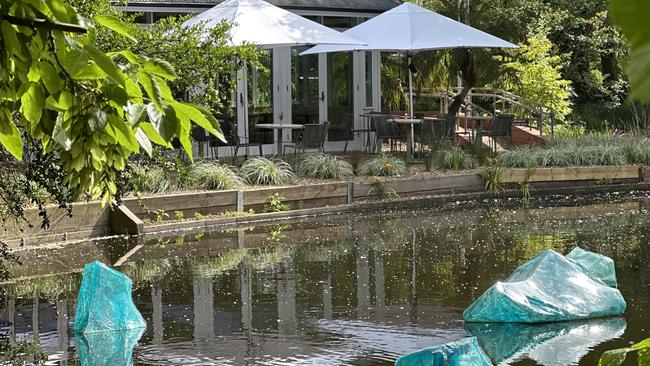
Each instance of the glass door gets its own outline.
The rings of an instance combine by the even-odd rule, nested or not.
[[[353,109],[353,76],[352,53],[331,53],[327,55],[327,117],[330,124],[328,136],[328,141],[345,141],[353,138],[349,132],[350,127],[354,120]]]
[[[259,61],[259,65],[248,65],[247,89],[248,93],[248,126],[249,140],[254,143],[273,144],[273,134],[271,130],[257,129],[256,126],[259,123],[273,123],[273,102],[272,55],[270,50],[266,50],[261,53]]]
[[[319,55],[313,55],[299,56],[298,54],[304,50],[303,48],[293,48],[291,56],[292,99],[291,110],[293,124],[308,124],[319,123],[319,106],[321,98],[324,98],[324,92],[319,91]],[[295,138],[298,131],[296,130],[293,137]]]

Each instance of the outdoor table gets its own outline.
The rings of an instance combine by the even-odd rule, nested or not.
[[[277,151],[276,153],[281,155],[283,151],[283,130],[287,129],[291,130],[298,129],[303,129],[305,125],[295,124],[257,124],[256,126],[257,128],[274,130],[278,130],[277,137],[276,145]]]
[[[414,141],[413,137],[414,133],[414,125],[421,123],[422,119],[410,119],[394,118],[390,121],[400,124],[407,124],[410,126],[407,130],[407,162],[412,162],[414,153]]]
[[[465,129],[467,130],[466,125],[467,127],[467,120],[477,121],[473,125],[470,136],[474,140],[474,144],[478,143],[482,136],[482,125],[481,121],[485,120],[489,120],[489,121],[493,120],[494,116],[465,116],[457,118],[465,118]],[[476,133],[473,132],[476,131]]]

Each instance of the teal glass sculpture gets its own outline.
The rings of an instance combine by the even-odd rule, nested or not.
[[[581,268],[563,256],[552,250],[546,250],[518,268],[503,282],[498,282],[488,289],[466,309],[463,315],[466,322],[502,322],[537,323],[584,319],[620,315],[626,310],[626,304],[620,292],[616,289],[595,281],[585,274]]]
[[[481,349],[475,336],[454,342],[427,348],[402,356],[396,360],[395,366],[491,366],[492,364],[489,359]]]
[[[87,334],[91,333],[142,328],[146,328],[146,322],[134,304],[131,296],[132,282],[126,275],[114,270],[99,262],[96,261],[85,265],[81,284],[78,296],[77,309],[73,329],[75,333]]]
[[[537,324],[503,323],[466,323],[465,327],[467,331],[476,337],[481,348],[494,364],[503,365],[509,365],[525,360],[533,360],[537,365],[554,366],[577,365],[582,358],[598,345],[608,341],[622,336],[626,328],[626,321],[620,317]]]
[[[581,268],[585,273],[595,281],[599,281],[608,286],[616,288],[617,284],[616,274],[614,261],[609,257],[596,253],[584,250],[576,246],[566,257]]]
[[[129,366],[133,364],[133,349],[144,332],[145,328],[132,329],[116,331],[81,334],[75,334],[78,355],[81,366],[115,366],[120,365]]]

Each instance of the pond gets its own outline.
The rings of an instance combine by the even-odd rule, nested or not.
[[[467,204],[453,203],[443,207],[413,209],[409,211],[336,215],[262,226],[134,240],[98,241],[23,253],[23,266],[15,268],[15,275],[31,277],[5,286],[9,299],[0,312],[1,331],[21,339],[38,331],[40,342],[50,356],[50,364],[80,364],[75,338],[71,332],[81,266],[92,259],[121,263],[117,268],[134,279],[134,301],[149,325],[132,352],[135,365],[392,365],[401,354],[475,334],[493,360],[514,365],[594,365],[603,350],[621,347],[650,336],[650,248],[648,242],[650,227],[649,198],[641,196],[606,195],[585,199],[561,197],[535,202],[531,208],[522,210],[517,202]],[[616,261],[619,287],[629,305],[624,317],[536,326],[477,327],[463,324],[462,311],[483,291],[542,250],[550,248],[567,254],[575,245],[610,256]],[[15,325],[6,325],[13,318]]]

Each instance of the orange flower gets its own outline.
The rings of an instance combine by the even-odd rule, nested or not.
[[[384,167],[385,170],[392,170],[393,168],[393,164],[389,162],[386,162],[383,167]]]

